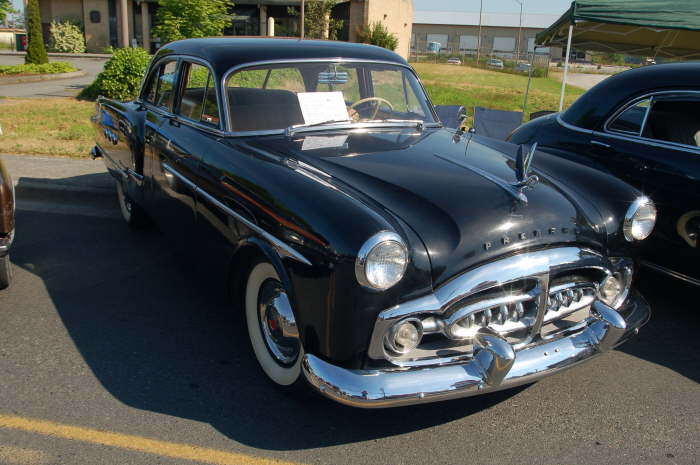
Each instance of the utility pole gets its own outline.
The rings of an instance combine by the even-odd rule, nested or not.
[[[478,42],[477,45],[477,67],[479,63],[481,44],[481,40],[482,20],[483,0],[480,0],[480,4],[479,23]]]
[[[305,14],[305,0],[301,0],[300,15],[300,19],[301,23],[300,28],[300,38],[304,40],[305,30],[305,22],[304,18]]]
[[[518,29],[517,51],[516,60],[518,60],[520,56],[521,52],[521,45],[522,29],[523,11],[524,1],[526,0],[515,0],[520,6],[519,31]]]

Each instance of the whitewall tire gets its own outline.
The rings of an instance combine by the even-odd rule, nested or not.
[[[245,309],[247,328],[253,350],[258,363],[269,379],[279,386],[293,386],[301,380],[301,362],[304,354],[286,292],[273,266],[266,262],[259,262],[251,268],[245,287]]]

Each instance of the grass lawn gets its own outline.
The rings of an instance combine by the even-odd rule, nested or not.
[[[413,65],[427,89],[432,101],[435,105],[446,104],[461,104],[468,110],[469,118],[467,125],[471,125],[471,119],[474,105],[497,109],[521,111],[528,78],[524,76],[504,73],[471,67],[441,64],[415,63]],[[543,110],[558,110],[561,82],[551,78],[533,78],[529,94],[526,120],[531,112]],[[586,91],[567,85],[565,100],[565,108]]]
[[[0,137],[0,151],[4,153],[54,155],[76,157],[88,157],[90,148],[94,145],[94,130],[89,121],[89,117],[94,112],[95,104],[68,98],[28,99],[14,99],[6,98],[0,100],[0,125],[4,134]]]
[[[94,145],[94,131],[88,119],[94,110],[94,103],[67,98],[29,99],[7,99],[0,99],[0,122],[4,135],[0,137],[0,151],[4,153],[52,155],[75,157],[88,157],[90,148]],[[507,110],[520,110],[528,77],[462,66],[423,63],[414,65],[425,85],[434,104],[461,104],[467,108],[470,116],[467,124],[471,126],[471,115],[475,105]],[[558,106],[560,83],[554,79],[542,78],[533,78],[528,107],[528,113],[540,110],[556,110]],[[566,103],[569,104],[585,91],[568,86]]]

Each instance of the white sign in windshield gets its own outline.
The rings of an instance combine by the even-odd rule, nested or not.
[[[310,92],[297,94],[301,110],[305,124],[316,124],[331,121],[344,121],[350,119],[342,92],[337,91],[335,92]]]

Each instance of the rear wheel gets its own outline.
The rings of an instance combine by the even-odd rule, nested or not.
[[[147,218],[145,212],[127,196],[122,182],[117,180],[116,183],[118,199],[121,213],[124,220],[130,227],[140,227],[147,223]]]
[[[304,353],[287,292],[273,266],[267,262],[259,262],[252,266],[247,278],[245,292],[245,311],[247,328],[254,353],[258,363],[269,379],[279,386],[295,388],[304,384],[301,374],[301,363]]]
[[[8,287],[13,277],[13,271],[9,256],[10,255],[6,255],[0,258],[0,289],[4,289]]]

